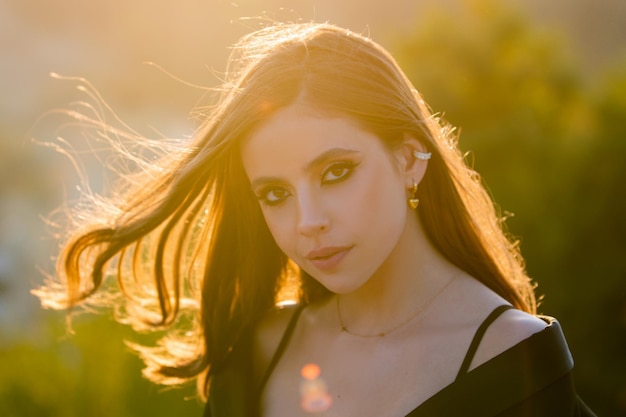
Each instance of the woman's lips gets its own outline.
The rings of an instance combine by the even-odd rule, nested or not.
[[[310,263],[319,270],[326,271],[336,268],[353,247],[349,246],[347,247],[324,247],[312,250],[306,256]]]

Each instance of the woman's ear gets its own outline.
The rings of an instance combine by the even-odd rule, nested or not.
[[[425,146],[411,135],[405,134],[401,150],[403,151],[401,157],[403,160],[403,173],[406,187],[411,188],[415,182],[415,184],[419,184],[424,176],[431,154]]]

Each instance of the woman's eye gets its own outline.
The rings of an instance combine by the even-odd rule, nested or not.
[[[279,204],[287,198],[291,194],[283,188],[276,187],[274,188],[270,188],[264,190],[256,197],[264,203],[270,206]]]
[[[354,165],[346,163],[338,163],[340,164],[335,164],[330,167],[323,173],[322,178],[322,182],[327,184],[337,182],[347,178],[353,171]]]

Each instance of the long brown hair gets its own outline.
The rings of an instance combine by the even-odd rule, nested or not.
[[[56,274],[62,285],[51,284],[37,292],[46,304],[62,309],[97,298],[109,276],[116,279],[126,296],[124,319],[137,326],[144,325],[173,329],[156,347],[142,349],[149,378],[162,383],[178,382],[200,376],[201,393],[206,394],[212,370],[220,367],[245,330],[251,328],[267,310],[272,309],[291,264],[272,239],[241,165],[239,147],[252,130],[276,111],[300,98],[318,110],[351,118],[393,148],[408,134],[422,142],[433,155],[420,186],[420,219],[431,242],[449,260],[525,312],[535,313],[535,297],[516,245],[504,233],[494,205],[476,173],[465,164],[452,129],[433,115],[389,53],[368,38],[328,24],[277,24],[245,36],[234,49],[221,98],[206,120],[194,143],[154,164],[158,168],[135,176],[107,203],[112,209],[93,211],[72,231],[61,248]],[[309,303],[327,292],[303,273],[302,300]],[[178,323],[184,327],[184,333],[176,331]]]

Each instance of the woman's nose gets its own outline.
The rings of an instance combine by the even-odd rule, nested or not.
[[[300,194],[298,200],[298,226],[297,224],[298,233],[308,236],[312,236],[328,229],[329,221],[327,214],[323,208],[323,203],[309,194]]]

